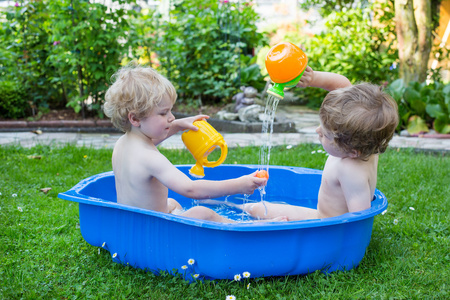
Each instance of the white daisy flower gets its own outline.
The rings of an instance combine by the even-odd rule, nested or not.
[[[17,208],[19,212],[23,212],[23,209],[21,207],[17,207]]]
[[[193,265],[195,262],[195,260],[191,258],[191,259],[188,260],[188,264],[191,265]]]
[[[414,211],[416,209],[413,207],[409,207],[410,210]]]
[[[241,275],[240,274],[236,274],[235,276],[234,274],[234,280],[236,281],[240,281],[241,279]]]
[[[396,219],[394,219],[393,224],[396,225],[398,224],[398,220]]]
[[[249,278],[251,274],[248,272],[244,272],[243,275],[244,278]]]
[[[117,253],[114,253],[112,257],[115,258],[117,257]]]
[[[181,265],[181,269],[185,270],[189,267],[187,265],[183,265],[182,267]]]
[[[236,300],[236,297],[233,295],[227,295],[226,300]]]

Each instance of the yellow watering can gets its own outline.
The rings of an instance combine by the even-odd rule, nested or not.
[[[228,151],[227,145],[222,135],[215,130],[209,123],[204,120],[200,120],[193,123],[199,129],[196,131],[188,130],[182,134],[182,138],[183,142],[196,161],[196,163],[189,171],[190,175],[200,178],[205,176],[203,167],[215,167],[223,163],[226,158]],[[207,158],[210,153],[214,151],[219,146],[221,150],[221,157],[216,161],[210,162]]]
[[[306,54],[297,46],[289,42],[281,42],[271,48],[266,56],[265,65],[271,79],[274,83],[273,87],[269,88],[267,92],[269,94],[282,99],[284,98],[284,88],[291,88],[297,85],[300,80],[307,65],[308,61]]]

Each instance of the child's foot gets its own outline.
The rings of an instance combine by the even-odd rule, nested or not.
[[[255,221],[258,222],[285,222],[289,221],[288,217],[286,216],[278,216],[280,217],[276,217],[271,219],[262,219]]]
[[[277,217],[273,219],[272,220],[272,221],[277,222],[285,222],[289,221],[289,218],[286,216],[281,216]]]

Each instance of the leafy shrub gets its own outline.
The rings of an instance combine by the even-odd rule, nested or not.
[[[175,1],[174,7],[170,12],[169,18],[156,14],[146,25],[152,29],[148,47],[158,55],[161,70],[175,85],[182,101],[189,102],[199,102],[205,104],[214,104],[230,98],[239,88],[241,84],[239,80],[241,54],[251,54],[253,48],[264,42],[263,35],[257,32],[255,23],[259,18],[251,5],[213,0],[200,1],[196,0]]]
[[[48,8],[52,15],[52,22],[48,27],[51,32],[50,41],[52,45],[51,54],[48,58],[46,64],[56,70],[52,80],[62,84],[67,101],[67,106],[71,107],[77,112],[83,109],[86,104],[85,100],[90,97],[87,109],[91,110],[102,116],[101,106],[104,94],[107,90],[111,75],[119,68],[122,58],[129,53],[129,47],[134,46],[136,40],[129,18],[135,15],[135,11],[122,8],[110,9],[103,4],[80,0],[74,0],[69,2],[62,0],[56,0],[48,2]],[[123,3],[125,1],[112,1],[111,5]]]
[[[255,88],[259,91],[263,90],[266,84],[264,77],[262,74],[260,66],[256,63],[257,55],[251,58],[241,55],[241,65],[240,74],[235,79],[234,85],[237,86],[241,85],[242,86],[251,86]]]
[[[409,82],[406,87],[402,79],[398,79],[390,84],[386,89],[396,101],[399,107],[400,122],[399,129],[407,129],[409,133],[414,134],[422,132],[428,132],[429,128],[433,128],[440,133],[450,133],[450,84],[444,85],[440,82],[436,82],[431,84],[414,82]]]
[[[129,46],[140,40],[134,37],[134,32],[128,20],[135,14],[135,10],[110,9],[105,5],[82,0],[63,1],[63,0],[45,1],[32,0],[16,2],[15,6],[7,7],[0,15],[7,20],[0,23],[0,41],[5,47],[1,50],[0,71],[7,78],[21,78],[20,86],[24,87],[30,100],[35,106],[58,108],[68,105],[78,112],[87,113],[87,108],[95,113],[102,114],[100,107],[111,76],[119,67],[123,57],[129,53]],[[133,0],[125,1],[115,0],[110,5],[136,2]],[[91,101],[86,107],[86,100],[89,96]]]
[[[51,75],[55,70],[45,65],[45,63],[50,53],[50,48],[48,44],[49,34],[45,27],[49,23],[48,14],[46,13],[47,5],[44,1],[21,1],[16,3],[17,6],[8,7],[4,10],[0,11],[0,17],[3,17],[6,21],[0,23],[0,43],[2,44],[0,56],[0,71],[3,80],[11,80],[17,83],[20,88],[27,91],[27,98],[32,102],[34,106],[59,106],[64,105],[64,100],[57,86],[52,80]]]
[[[206,103],[216,103],[231,96],[239,88],[240,60],[241,55],[252,55],[252,49],[264,41],[263,35],[256,30],[257,14],[248,3],[208,0],[204,1],[196,0],[173,1],[169,16],[152,11],[146,14],[138,14],[134,9],[124,9],[135,4],[136,0],[120,0],[110,1],[111,9],[101,3],[82,0],[65,1],[61,0],[20,1],[0,12],[0,18],[7,20],[0,23],[0,72],[3,81],[20,78],[19,85],[25,89],[34,106],[57,108],[68,106],[78,112],[102,115],[101,105],[112,74],[122,65],[133,59],[156,68],[171,79],[182,98],[191,103],[200,100]]]
[[[28,115],[30,108],[25,90],[21,86],[19,83],[11,81],[0,81],[0,117],[5,118],[10,118],[15,119],[24,117]]]

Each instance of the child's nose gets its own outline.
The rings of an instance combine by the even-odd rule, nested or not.
[[[319,139],[320,138],[323,136],[321,128],[321,126],[320,126],[318,127],[317,127],[315,131],[317,131],[315,132],[319,135]]]
[[[173,112],[169,112],[170,116],[169,114],[169,118],[168,121],[171,122],[175,120],[175,116],[171,113]]]

